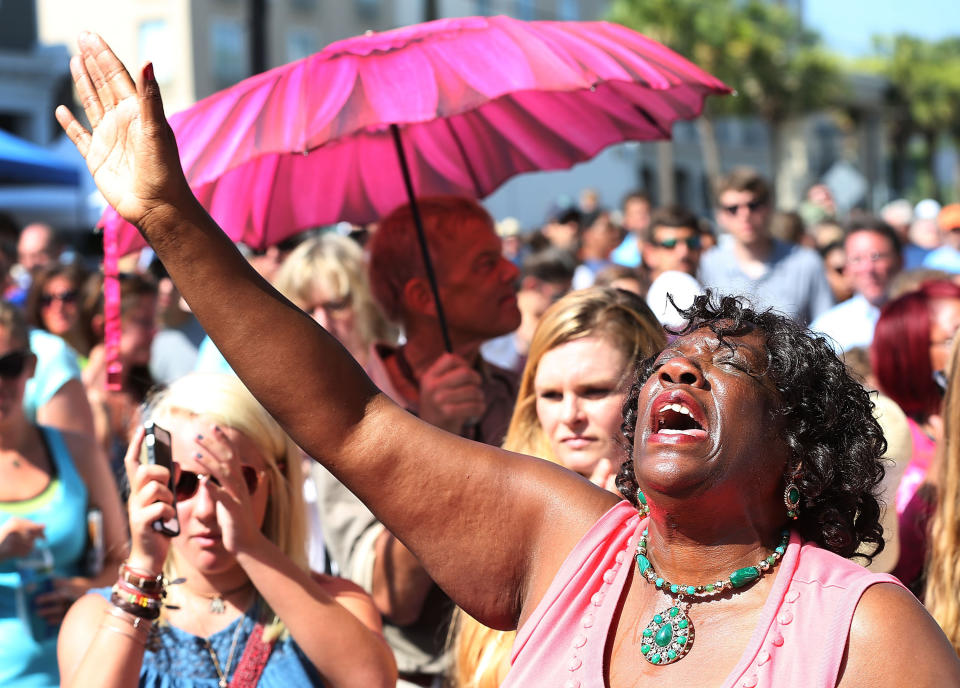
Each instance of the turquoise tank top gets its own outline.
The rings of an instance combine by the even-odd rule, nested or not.
[[[22,518],[45,524],[45,541],[53,555],[55,576],[63,577],[80,575],[87,537],[86,516],[88,501],[88,490],[76,469],[62,436],[56,429],[41,427],[53,469],[50,483],[42,493],[29,500],[14,502],[0,502],[0,526],[12,517]],[[0,560],[0,688],[54,688],[60,685],[56,657],[56,637],[36,643],[17,615],[15,594],[20,582],[15,559]]]

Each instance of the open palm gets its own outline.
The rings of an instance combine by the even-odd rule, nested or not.
[[[79,38],[80,54],[71,60],[71,70],[77,91],[93,130],[88,132],[64,105],[57,109],[57,119],[83,156],[98,187],[106,199],[124,219],[139,226],[150,213],[190,194],[181,169],[174,136],[163,114],[160,96],[150,65],[145,68],[139,91],[121,62],[98,35],[86,33]]]

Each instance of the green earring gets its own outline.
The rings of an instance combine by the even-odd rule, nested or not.
[[[637,498],[638,506],[638,511],[640,515],[644,516],[649,514],[649,507],[647,503],[647,500],[642,490],[638,489],[636,494]]]
[[[795,483],[789,482],[785,488],[783,497],[787,512],[788,519],[797,520],[798,516],[801,492]]]

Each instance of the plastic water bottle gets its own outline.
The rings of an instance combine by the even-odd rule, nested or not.
[[[16,598],[18,616],[35,641],[40,642],[56,636],[57,628],[36,613],[36,597],[53,590],[53,569],[54,559],[52,553],[45,543],[38,542],[30,554],[18,560],[16,565],[21,581]]]

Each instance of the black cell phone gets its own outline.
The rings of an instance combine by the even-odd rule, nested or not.
[[[172,456],[171,437],[170,432],[158,426],[152,421],[145,422],[144,451],[140,460],[145,463],[161,465],[167,468],[170,473],[168,487],[174,496],[173,505],[176,510],[176,504],[174,478],[174,468]],[[154,530],[171,537],[179,535],[180,531],[179,521],[176,516],[166,521],[157,520],[152,525]]]

